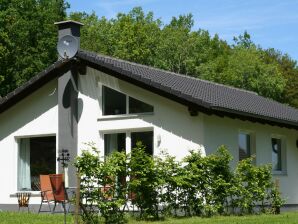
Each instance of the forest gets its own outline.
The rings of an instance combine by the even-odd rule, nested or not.
[[[54,22],[70,19],[84,23],[81,33],[81,48],[87,50],[114,57],[182,74],[256,92],[260,95],[298,108],[298,70],[297,61],[293,60],[288,54],[283,54],[277,49],[271,48],[265,49],[252,41],[249,33],[245,32],[234,37],[234,41],[231,45],[217,35],[211,36],[207,30],[201,29],[195,30],[192,14],[182,15],[174,15],[169,23],[165,23],[159,18],[155,18],[154,12],[145,12],[141,7],[136,7],[127,13],[119,13],[115,18],[109,19],[93,13],[89,14],[85,12],[66,12],[70,4],[63,0],[1,0],[0,7],[0,99],[43,70],[57,60],[56,46],[57,42],[57,29]]]

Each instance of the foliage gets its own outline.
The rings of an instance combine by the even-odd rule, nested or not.
[[[161,19],[156,19],[151,11],[146,13],[138,6],[127,13],[119,13],[116,18],[108,19],[104,17],[99,18],[95,13],[76,12],[70,13],[69,19],[82,21],[85,25],[82,29],[81,45],[83,49],[151,66],[244,89],[254,91],[263,96],[298,107],[298,71],[297,62],[290,58],[287,54],[283,54],[275,49],[264,49],[254,44],[247,32],[234,38],[235,44],[229,44],[216,35],[212,36],[205,30],[199,29],[194,31],[194,22],[191,14],[174,17],[168,24],[164,24]],[[57,56],[56,50],[57,32],[53,22],[63,20],[66,16],[65,10],[69,5],[63,0],[2,0],[0,7],[0,59],[1,63],[0,78],[0,98],[22,84],[56,60]]]
[[[158,219],[158,196],[159,194],[158,189],[160,185],[161,179],[155,163],[153,157],[145,152],[145,146],[141,142],[137,142],[136,147],[132,149],[131,157],[128,164],[129,170],[128,175],[129,173],[130,180],[128,186],[129,192],[132,197],[132,203],[136,205],[140,210],[140,217],[147,219]]]
[[[126,185],[125,181],[126,173],[126,161],[127,161],[125,153],[116,152],[105,158],[101,158],[98,150],[90,143],[91,151],[83,151],[81,156],[77,158],[75,165],[77,168],[81,176],[81,197],[83,202],[87,207],[83,216],[83,220],[87,223],[96,223],[101,222],[96,212],[99,211],[106,223],[125,223],[125,217],[122,209],[126,204]]]
[[[250,36],[247,32],[234,38],[234,44],[229,45],[226,41],[222,40],[217,35],[211,36],[205,29],[193,30],[194,22],[191,14],[181,15],[172,19],[168,24],[164,24],[160,19],[155,19],[152,12],[146,13],[139,7],[133,9],[128,13],[119,13],[116,18],[108,19],[104,17],[98,18],[94,13],[90,14],[84,13],[71,13],[69,18],[82,21],[85,25],[82,29],[82,47],[85,49],[127,60],[163,69],[236,87],[256,92],[260,95],[285,103],[297,106],[298,91],[295,87],[298,83],[298,69],[295,61],[291,59],[288,55],[284,55],[273,49],[265,50],[253,43]]]
[[[57,59],[56,47],[57,39],[57,29],[54,25],[54,22],[63,20],[66,16],[65,10],[69,6],[62,0],[1,0],[0,9],[0,83],[0,96],[3,96],[31,78]]]
[[[124,211],[127,205],[136,205],[139,211],[139,218],[144,219],[156,220],[162,216],[181,215],[190,216],[194,215],[208,217],[215,215],[229,214],[234,213],[241,214],[266,213],[271,206],[271,212],[278,213],[284,202],[277,187],[273,185],[270,165],[254,166],[252,157],[239,162],[234,171],[229,167],[232,157],[225,146],[220,146],[214,154],[202,156],[200,151],[192,151],[179,163],[174,157],[164,152],[159,156],[153,157],[147,154],[144,145],[139,141],[136,146],[128,156],[123,152],[116,152],[102,159],[97,149],[90,144],[91,150],[85,151],[77,159],[76,166],[81,175],[81,191],[82,201],[86,208],[83,219],[87,223],[96,223],[103,217],[106,223],[125,223]],[[100,211],[100,218],[96,211]]]
[[[234,182],[234,188],[232,194],[235,198],[232,203],[236,203],[232,206],[235,207],[240,208],[241,213],[247,213],[251,214],[254,213],[253,209],[259,204],[262,212],[265,212],[265,208],[266,204],[270,198],[272,189],[273,187],[271,171],[272,169],[270,165],[266,165],[258,166],[253,165],[253,159],[249,158],[239,162],[237,167],[235,171]]]

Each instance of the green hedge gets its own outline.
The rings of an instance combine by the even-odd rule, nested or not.
[[[181,161],[177,161],[176,158],[165,153],[155,157],[146,154],[144,147],[140,141],[130,154],[126,155],[125,152],[116,152],[104,158],[99,157],[99,151],[90,144],[91,149],[85,150],[77,159],[75,164],[81,176],[81,201],[85,205],[83,217],[86,223],[96,223],[103,219],[108,223],[125,223],[125,213],[128,202],[137,207],[139,212],[139,219],[158,219],[165,216],[200,216],[209,217],[213,215],[235,214],[248,214],[269,212],[278,213],[283,201],[278,190],[272,182],[271,165],[254,166],[252,158],[240,161],[234,170],[229,167],[233,157],[225,146],[220,146],[215,153],[207,156],[202,156],[199,151],[192,151]]]

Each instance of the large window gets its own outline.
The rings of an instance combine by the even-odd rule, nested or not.
[[[272,153],[272,165],[273,171],[282,171],[283,166],[282,161],[282,140],[279,138],[273,138],[271,139]]]
[[[119,151],[117,152],[125,151],[125,142],[126,134],[124,133],[116,133],[114,134],[105,134],[104,137],[104,145],[105,155],[109,155],[113,152]]]
[[[103,115],[113,115],[130,114],[145,113],[149,113],[153,112],[153,106],[150,105],[146,103],[131,97],[112,89],[105,86],[104,85],[102,89],[103,93],[102,92],[103,100],[102,98],[103,106]]]
[[[39,175],[44,174],[51,174],[56,173],[56,139],[55,135],[50,137],[45,137],[25,138],[19,139],[19,149],[18,172],[18,190],[39,190]]]
[[[149,155],[153,155],[153,132],[151,131],[147,132],[132,132],[131,135],[131,140],[132,148],[135,148],[137,143],[138,142],[140,141],[146,147],[146,151]]]
[[[129,138],[131,143],[130,148],[131,146],[130,150],[135,147],[137,142],[141,141],[144,146],[145,146],[146,150],[146,151],[149,155],[153,155],[153,131],[144,131],[140,132],[132,132],[120,133],[104,134],[104,147],[105,155],[108,155],[113,152],[118,151],[125,151],[127,148],[126,142],[126,138]]]
[[[103,87],[103,115],[111,115],[126,114],[126,96],[123,94],[119,92],[104,86]]]
[[[242,160],[250,157],[251,155],[251,135],[247,133],[241,132],[240,132],[238,136],[239,154],[239,160]]]

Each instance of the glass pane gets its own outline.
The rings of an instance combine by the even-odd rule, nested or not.
[[[126,95],[114,90],[107,87],[103,86],[103,115],[109,115],[126,114]]]
[[[42,174],[55,174],[56,172],[56,139],[55,135],[50,137],[43,137],[31,138],[30,141],[30,156],[31,178],[31,186],[32,190],[39,190],[39,176]]]
[[[281,171],[282,169],[281,152],[281,139],[273,138],[272,139],[272,166],[273,170],[277,171]]]
[[[52,174],[56,173],[56,136],[50,137],[41,137],[22,139],[20,140],[19,163],[18,165],[19,169],[18,176],[19,188],[20,190],[24,189],[39,190],[39,176],[42,174]]]
[[[129,98],[129,112],[130,114],[135,113],[140,113],[153,112],[153,106],[150,105],[134,98],[130,97]]]
[[[113,134],[105,134],[104,137],[104,145],[105,155],[109,155],[113,152],[118,151],[125,151],[125,140],[126,134],[124,133],[117,133]]]
[[[239,160],[242,160],[250,157],[251,155],[250,137],[250,136],[251,135],[243,133],[239,133],[238,139],[239,149]]]
[[[149,155],[153,155],[153,131],[149,131],[147,132],[132,132],[131,134],[131,138],[132,148],[136,147],[136,143],[140,141],[142,142],[142,144],[146,146],[146,151]]]

